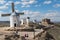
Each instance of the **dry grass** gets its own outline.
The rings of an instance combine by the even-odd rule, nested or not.
[[[56,26],[57,27],[53,27],[55,28],[53,29],[48,30],[48,31],[56,40],[60,40],[60,27]]]

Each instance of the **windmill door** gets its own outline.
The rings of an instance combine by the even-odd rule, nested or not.
[[[14,23],[14,27],[16,27],[16,23]]]

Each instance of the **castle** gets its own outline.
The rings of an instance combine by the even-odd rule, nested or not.
[[[41,24],[45,26],[47,26],[52,24],[54,23],[50,21],[52,20],[46,18],[44,20],[43,18]]]

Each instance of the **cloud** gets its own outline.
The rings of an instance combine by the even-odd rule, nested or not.
[[[54,5],[52,6],[56,8],[60,7],[60,4],[56,4]]]
[[[40,16],[40,12],[38,11],[36,11],[26,10],[21,11],[25,13],[24,16],[26,17],[37,18],[35,17]]]
[[[29,4],[31,4],[37,1],[35,0],[20,0],[25,3],[24,5],[28,3]]]
[[[23,5],[21,6],[22,8],[26,7],[30,7],[30,5]]]
[[[60,2],[60,0],[52,0],[55,2]]]
[[[21,11],[24,12],[26,14],[32,14],[36,15],[40,13],[39,11],[34,11],[26,10]]]
[[[9,1],[7,2],[1,6],[0,7],[1,10],[3,10],[7,9],[10,4],[11,6],[12,1]]]
[[[8,7],[4,5],[2,6],[0,6],[0,9],[7,9]]]
[[[44,18],[48,18],[52,20],[53,21],[59,21],[60,20],[60,16],[59,12],[55,11],[51,11],[47,13],[45,13]]]
[[[36,0],[23,0],[14,2],[16,4],[14,5],[19,5],[20,4],[22,8],[26,7],[30,7],[30,5],[36,3]],[[9,1],[4,4],[7,6],[12,5],[10,4],[14,1]]]
[[[40,7],[42,5],[35,5],[35,7]]]
[[[28,5],[36,3],[38,1],[34,0],[28,0],[30,1],[26,0],[21,0],[22,2],[21,1],[22,7],[31,7]]]
[[[20,0],[23,1],[29,1],[27,0]]]
[[[46,12],[45,17],[54,17],[58,14],[53,12],[52,12],[51,13],[47,13]]]
[[[31,10],[29,13],[29,10],[25,10],[21,11],[24,12],[26,14],[31,14],[32,12]]]
[[[41,18],[40,17],[41,15],[39,11],[35,11],[29,10],[23,10],[22,12],[26,13],[23,15],[22,14],[20,18],[22,19],[26,19],[24,18],[30,17],[31,22],[33,20],[39,20],[39,22]]]
[[[7,2],[1,6],[0,7],[1,10],[3,10],[7,9],[10,4],[11,6],[12,1],[9,1]]]
[[[3,4],[7,2],[3,0],[0,0],[0,4]]]
[[[56,17],[60,14],[56,11],[51,11],[47,13],[44,15],[47,17]]]
[[[9,2],[5,3],[6,6],[11,5],[11,3],[14,1],[7,1]]]
[[[44,4],[51,4],[53,2],[51,1],[44,1]]]
[[[29,3],[31,4],[37,2],[34,0],[30,0]]]
[[[17,5],[20,4],[22,8],[26,7],[30,7],[31,4],[34,4],[38,1],[34,0],[20,0],[22,1],[18,1],[14,2],[16,6]]]
[[[21,4],[21,2],[20,1],[16,1],[15,4],[16,5]]]

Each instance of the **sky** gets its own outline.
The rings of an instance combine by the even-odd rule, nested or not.
[[[45,18],[51,19],[53,21],[60,21],[60,0],[0,0],[0,21],[9,21],[10,20],[9,17],[11,16],[6,17],[2,17],[1,14],[10,13],[11,13],[11,3],[14,2],[15,7],[14,7],[16,12],[24,12],[24,15],[21,15],[20,18],[21,19],[28,17],[30,17],[30,20],[36,20],[40,21]]]

